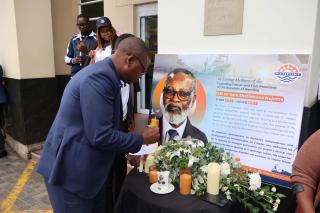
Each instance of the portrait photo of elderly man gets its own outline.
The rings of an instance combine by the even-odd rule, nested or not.
[[[198,139],[202,141],[206,144],[208,141],[206,135],[200,130],[196,127],[191,124],[189,117],[195,110],[196,104],[196,100],[197,80],[193,74],[193,73],[185,69],[179,68],[172,71],[168,73],[160,99],[160,107],[162,114],[160,118],[160,134],[161,136],[160,143],[163,144],[170,140],[178,140],[182,138],[190,137]]]

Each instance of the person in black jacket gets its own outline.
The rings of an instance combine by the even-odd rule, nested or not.
[[[2,78],[3,74],[3,70],[1,64],[0,67],[0,158],[6,156],[7,154],[4,144],[5,144],[5,110],[7,106],[8,102],[8,98],[6,89],[4,85],[4,82]]]

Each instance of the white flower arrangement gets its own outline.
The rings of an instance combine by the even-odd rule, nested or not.
[[[230,200],[238,200],[248,211],[253,213],[262,210],[266,212],[275,212],[277,209],[281,201],[280,199],[286,197],[280,193],[276,193],[276,187],[265,184],[262,188],[261,178],[258,173],[248,173],[240,169],[240,163],[234,160],[233,156],[221,149],[217,148],[210,143],[204,145],[202,141],[190,138],[186,138],[179,141],[169,141],[163,146],[159,146],[155,154],[155,165],[159,167],[160,170],[170,170],[170,178],[173,183],[179,183],[179,172],[181,168],[189,167],[192,171],[192,187],[191,194],[195,194],[197,196],[201,196],[205,195],[207,188],[207,165],[211,162],[216,162],[220,164],[221,168],[220,191]]]

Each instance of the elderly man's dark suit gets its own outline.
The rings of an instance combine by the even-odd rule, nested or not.
[[[180,138],[185,138],[189,136],[193,138],[198,139],[204,142],[204,144],[207,144],[208,142],[206,135],[200,130],[191,124],[191,123],[188,117],[187,120],[187,121],[182,137]],[[159,119],[160,131],[160,133],[162,133],[162,127],[163,117],[162,115]],[[161,134],[160,135],[160,144],[162,143],[162,139],[163,135]]]
[[[44,150],[41,156],[37,170],[42,174],[49,185],[56,186],[60,186],[65,190],[85,199],[92,199],[101,191],[109,173],[116,153],[121,153],[136,152],[140,150],[143,142],[142,136],[133,134],[125,133],[118,130],[122,119],[122,111],[120,89],[120,81],[116,70],[110,58],[106,59],[82,69],[78,74],[73,77],[66,87],[62,98],[60,107],[46,140]],[[74,212],[84,212],[84,210],[80,209]]]

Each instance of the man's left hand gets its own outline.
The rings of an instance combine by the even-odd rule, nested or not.
[[[80,41],[78,45],[77,43],[77,49],[82,52],[86,54],[88,53],[88,50],[84,42],[82,41]]]
[[[147,157],[147,155],[139,156],[141,155],[128,155],[127,158],[130,164],[131,165],[137,167],[140,165],[140,157],[141,159],[141,156],[144,163]]]

